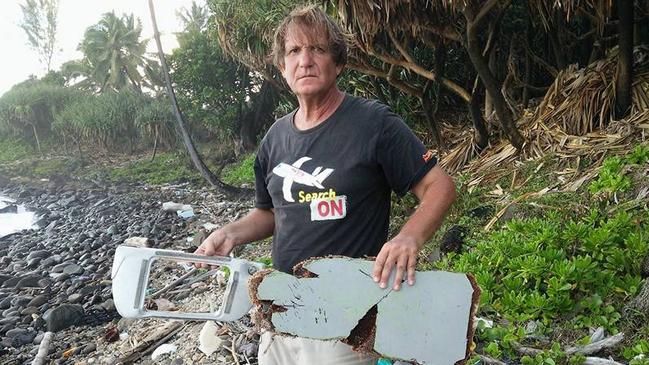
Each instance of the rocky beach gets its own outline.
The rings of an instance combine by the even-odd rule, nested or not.
[[[180,321],[153,319],[123,319],[116,311],[111,292],[111,269],[115,248],[129,238],[137,237],[149,247],[192,251],[212,229],[235,219],[246,213],[252,205],[250,200],[229,201],[222,195],[206,188],[195,188],[188,184],[154,186],[138,185],[102,186],[90,183],[67,183],[48,181],[27,181],[7,180],[0,183],[0,195],[14,199],[36,213],[39,229],[16,232],[0,238],[0,364],[31,364],[40,349],[46,354],[43,363],[66,364],[149,363],[172,364],[255,364],[258,336],[247,316],[240,321],[227,323]],[[217,302],[223,284],[200,282],[173,293],[176,305],[169,310],[193,308],[206,302]],[[191,205],[193,213],[182,215],[161,209],[164,201]],[[268,247],[263,245],[248,245],[239,255],[252,258],[268,256]],[[199,337],[203,331],[213,338],[212,352],[199,350]],[[41,341],[50,335],[49,346],[42,350]],[[175,279],[176,272],[164,273],[168,279]],[[167,302],[155,302],[160,307]]]

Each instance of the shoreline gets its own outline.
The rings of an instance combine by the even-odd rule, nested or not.
[[[77,182],[32,180],[17,178],[0,182],[0,193],[33,210],[39,217],[40,229],[20,231],[0,238],[0,342],[0,357],[18,363],[32,360],[47,329],[55,331],[48,359],[57,364],[107,363],[120,357],[128,348],[129,339],[109,342],[106,334],[116,328],[122,333],[135,333],[153,323],[165,323],[160,320],[121,320],[113,305],[110,275],[115,247],[130,237],[146,237],[149,247],[192,250],[206,234],[205,225],[220,226],[244,215],[253,204],[249,201],[230,202],[222,195],[202,186],[197,188],[187,184],[153,186],[141,185],[123,185],[105,186]],[[193,363],[199,359],[211,363],[219,363],[218,354],[208,357],[198,351],[196,326],[188,326],[186,335],[194,336],[194,341],[188,341],[179,333],[179,350],[175,353],[163,356],[171,363]],[[168,201],[192,205],[195,216],[184,220],[175,213],[162,210],[162,203]],[[254,335],[247,344],[249,355],[256,355]],[[263,246],[254,250],[264,250]]]

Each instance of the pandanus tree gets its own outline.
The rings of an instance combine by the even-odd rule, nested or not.
[[[361,72],[382,78],[403,92],[418,97],[424,109],[432,102],[427,91],[432,83],[458,97],[467,104],[474,125],[476,146],[480,149],[488,144],[488,130],[480,110],[478,95],[480,90],[477,78],[470,89],[457,79],[458,75],[445,74],[445,64],[451,50],[457,50],[458,45],[466,50],[479,79],[493,99],[497,115],[503,130],[513,145],[518,148],[523,145],[524,140],[514,123],[514,119],[501,92],[502,81],[497,79],[489,68],[486,56],[493,44],[493,37],[483,37],[489,28],[495,28],[490,23],[499,21],[499,15],[508,5],[508,1],[425,1],[387,0],[371,2],[360,2],[347,0],[331,1],[335,7],[344,26],[354,34],[357,47],[349,65]],[[439,128],[434,120],[429,120],[430,129],[439,142]]]
[[[544,95],[560,73],[576,62],[581,68],[604,56],[618,44],[619,62],[615,80],[615,102],[619,111],[628,110],[632,80],[632,37],[644,32],[630,32],[633,27],[642,27],[642,18],[647,16],[644,10],[634,19],[633,12],[643,1],[625,1],[615,2],[591,0],[520,1],[514,0],[376,0],[370,1],[324,0],[320,3],[352,34],[354,43],[348,65],[381,89],[388,83],[390,94],[394,90],[419,100],[419,109],[427,116],[429,133],[438,140],[440,127],[435,119],[435,105],[442,96],[452,104],[460,102],[467,104],[474,127],[474,145],[478,151],[488,145],[490,132],[497,122],[503,135],[517,148],[521,148],[526,140],[515,123],[523,114],[520,106],[527,107],[531,98]],[[219,41],[226,52],[275,83],[281,84],[281,79],[271,67],[267,57],[274,27],[285,14],[298,4],[294,2],[247,1],[235,0],[225,3],[214,0],[207,3],[215,10],[215,20]],[[482,109],[483,104],[489,117],[486,122]],[[383,100],[380,91],[374,94]],[[489,112],[493,107],[496,119]]]

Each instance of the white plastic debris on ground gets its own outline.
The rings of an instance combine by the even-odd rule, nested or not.
[[[168,202],[164,202],[162,205],[162,210],[167,211],[177,211],[192,210],[192,209],[191,205],[189,205],[170,201]]]
[[[162,210],[167,211],[175,211],[180,218],[187,219],[193,217],[194,215],[193,207],[191,205],[173,202],[174,201],[170,201],[162,203]]]
[[[124,245],[126,245],[136,247],[148,247],[148,238],[144,237],[139,237],[135,236],[137,237],[131,237],[124,240]]]
[[[211,321],[207,321],[204,325],[200,332],[199,337],[199,350],[207,356],[209,356],[220,348],[222,344],[223,340],[219,337],[217,333],[219,329],[215,322]]]
[[[151,356],[151,360],[156,360],[159,356],[170,353],[173,353],[177,351],[177,346],[172,344],[162,344],[154,350]]]

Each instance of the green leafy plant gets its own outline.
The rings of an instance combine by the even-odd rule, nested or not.
[[[526,365],[555,365],[558,363],[564,363],[566,359],[566,354],[562,351],[559,343],[554,342],[549,350],[545,351],[533,356],[526,355],[521,358],[521,364]]]
[[[610,157],[605,160],[599,172],[598,178],[589,184],[589,191],[594,194],[602,192],[613,193],[627,191],[631,186],[631,181],[629,177],[622,173],[622,170],[625,165],[625,161],[621,158],[616,156],[614,157]]]
[[[630,365],[649,365],[649,342],[643,339],[636,342],[633,346],[624,348],[622,353],[625,359],[628,360]]]
[[[626,172],[628,165],[645,165],[649,160],[649,146],[643,145],[638,145],[629,153],[625,157],[615,156],[606,158],[599,172],[597,179],[591,182],[589,186],[589,190],[592,194],[603,193],[601,192],[612,194],[629,190],[632,186],[632,181]]]
[[[641,243],[647,223],[643,216],[633,216],[625,211],[609,217],[596,213],[592,213],[580,219],[566,219],[556,211],[542,219],[511,220],[504,229],[481,236],[477,235],[469,239],[469,251],[461,255],[450,255],[436,265],[441,269],[473,273],[482,290],[480,308],[487,315],[498,315],[516,324],[536,319],[547,324],[566,321],[576,329],[583,329],[594,326],[602,326],[612,332],[616,331],[620,317],[620,303],[636,293],[641,283],[639,258],[643,258],[649,249]]]
[[[641,165],[646,164],[649,160],[649,145],[637,145],[632,151],[626,158],[627,161],[632,164],[636,164]]]

